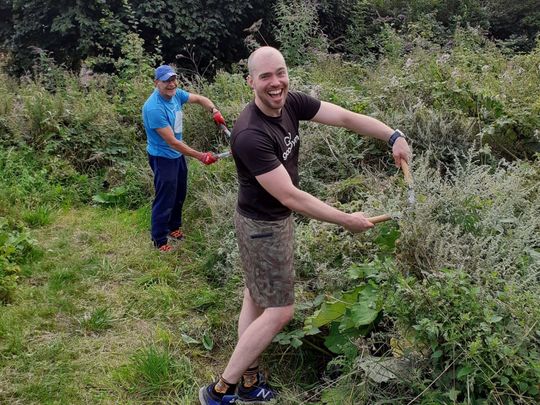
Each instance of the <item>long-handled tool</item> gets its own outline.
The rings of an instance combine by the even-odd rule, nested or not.
[[[407,199],[409,207],[412,208],[416,202],[413,184],[413,180],[408,163],[402,159],[401,166],[403,172],[404,178],[408,188],[408,197]],[[374,224],[384,222],[392,219],[396,219],[394,215],[386,214],[382,214],[384,215],[375,216],[367,219]]]
[[[227,137],[227,139],[229,142],[231,137],[231,133],[230,131],[225,125],[221,124],[219,126],[220,128],[224,133]],[[219,153],[215,155],[218,159],[226,158],[232,155],[230,151],[224,151],[226,152]]]

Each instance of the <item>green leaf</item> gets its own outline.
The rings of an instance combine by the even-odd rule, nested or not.
[[[359,287],[349,292],[344,293],[339,299],[335,299],[331,302],[326,302],[321,305],[321,307],[309,320],[312,326],[317,328],[328,324],[344,315],[347,309],[357,298],[360,291],[363,287]]]
[[[442,350],[438,350],[434,352],[431,357],[434,359],[437,359],[441,357],[443,353],[443,351]]]
[[[488,322],[492,323],[496,323],[502,320],[503,318],[502,316],[495,315],[491,316],[488,320]]]
[[[182,332],[181,337],[185,344],[198,344],[201,343],[197,340],[193,338],[186,334],[183,334]]]
[[[351,309],[351,318],[354,322],[355,327],[358,327],[371,324],[377,317],[380,311],[370,308],[364,303],[359,303],[354,305]]]
[[[379,291],[377,287],[371,284],[367,284],[360,292],[358,296],[358,301],[351,307],[351,317],[354,322],[355,327],[358,327],[371,324],[376,319],[379,314],[380,310],[377,305]]]
[[[307,320],[306,319],[306,324],[303,329],[304,333],[306,336],[311,335],[315,335],[321,332],[320,329],[311,325],[307,324]]]
[[[318,328],[324,325],[328,324],[342,316],[345,312],[347,307],[345,303],[338,301],[331,303],[326,303],[322,304],[321,308],[313,315],[312,321],[312,325]]]
[[[292,345],[295,349],[296,348],[300,347],[303,343],[301,340],[295,337],[294,336],[291,340],[291,347]]]
[[[343,354],[343,348],[346,344],[350,344],[349,337],[344,333],[340,333],[340,332],[336,324],[334,324],[330,327],[329,334],[325,339],[325,345],[328,349],[337,354]]]
[[[451,388],[446,394],[450,399],[451,400],[455,402],[456,400],[457,402],[457,398],[460,392],[461,391]]]
[[[528,391],[529,385],[525,382],[519,382],[518,386],[520,390],[520,392],[524,393]]]
[[[474,367],[467,365],[462,367],[458,370],[458,371],[456,376],[458,380],[461,380],[472,372],[474,371]]]
[[[105,203],[103,204],[109,203],[108,199],[106,197],[108,196],[104,193],[99,193],[95,195],[92,198],[93,201],[99,203]]]
[[[202,343],[204,347],[207,351],[211,351],[212,350],[214,346],[214,342],[212,338],[209,334],[205,333],[203,336],[202,341]]]

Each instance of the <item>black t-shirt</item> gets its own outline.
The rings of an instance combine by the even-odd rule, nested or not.
[[[298,170],[298,160],[300,141],[298,130],[300,120],[309,120],[315,116],[319,109],[321,102],[300,92],[289,92],[280,117],[268,117],[252,102],[243,110],[234,126],[231,142],[231,147],[237,170],[239,182],[239,190],[237,211],[242,215],[255,220],[280,220],[289,216],[292,212],[266,191],[254,177],[268,172],[283,164],[290,176],[294,185],[298,186],[299,181]]]

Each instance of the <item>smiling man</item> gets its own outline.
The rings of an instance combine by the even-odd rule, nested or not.
[[[182,209],[187,191],[187,167],[185,156],[190,156],[199,160],[206,165],[216,162],[217,158],[210,152],[200,152],[188,146],[183,140],[183,115],[182,106],[186,103],[196,103],[213,114],[213,118],[216,123],[226,125],[223,117],[212,101],[205,97],[179,89],[177,74],[170,65],[161,65],[155,71],[155,90],[146,101],[142,109],[142,116],[147,139],[147,151],[150,165],[154,174],[155,198],[152,205],[151,228],[151,237],[154,244],[160,251],[166,252],[172,250],[172,246],[168,243],[169,239],[181,240],[185,237],[181,230],[182,220]]]
[[[292,210],[319,220],[339,225],[352,232],[362,232],[374,226],[360,212],[348,213],[336,209],[299,189],[298,163],[300,142],[299,121],[306,120],[346,128],[357,133],[389,142],[397,166],[410,159],[411,151],[402,133],[373,118],[346,110],[336,105],[318,100],[299,92],[289,91],[289,79],[286,63],[281,53],[273,47],[261,47],[252,53],[248,60],[249,75],[247,81],[254,94],[254,100],[243,110],[234,126],[231,142],[231,146],[238,173],[239,190],[235,224],[246,286],[238,326],[239,340],[223,373],[217,382],[201,388],[198,396],[202,405],[230,404],[237,400],[253,403],[260,403],[273,400],[277,394],[267,384],[263,375],[259,370],[259,357],[273,339],[294,316],[293,230]]]

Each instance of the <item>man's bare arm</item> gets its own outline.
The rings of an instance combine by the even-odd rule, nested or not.
[[[352,232],[361,232],[373,227],[373,224],[366,219],[361,213],[355,213],[349,214],[341,211],[323,202],[310,194],[303,191],[294,186],[289,175],[282,164],[275,169],[262,175],[256,176],[257,181],[262,185],[262,187],[285,206],[292,210],[315,219],[340,225]]]

